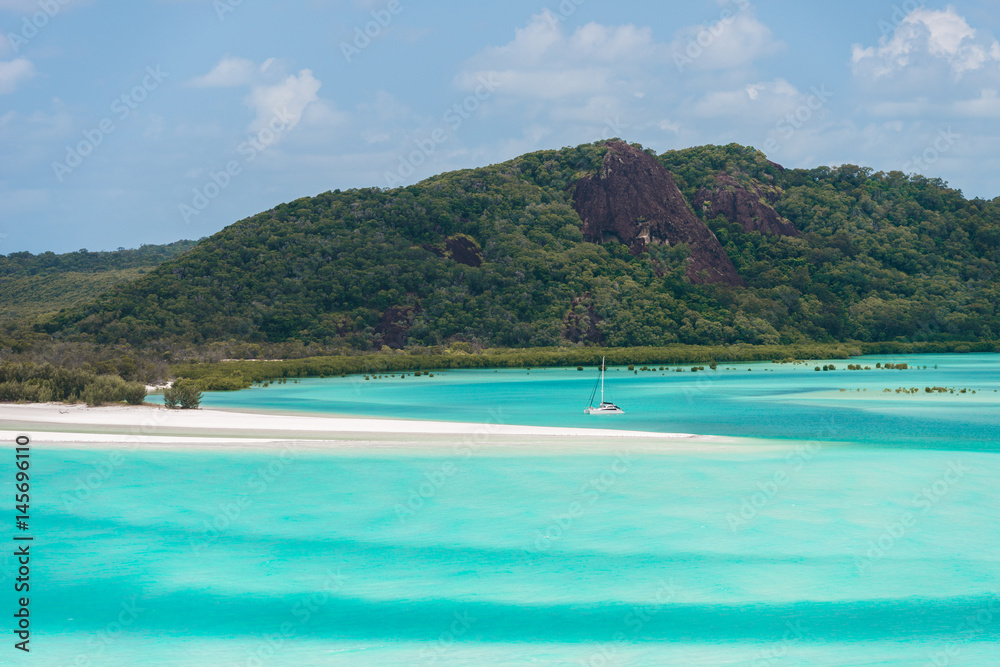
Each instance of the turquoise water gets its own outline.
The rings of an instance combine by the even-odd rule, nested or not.
[[[996,665],[1000,662],[1000,470],[996,356],[917,357],[929,370],[814,373],[810,368],[755,364],[713,374],[609,374],[615,398],[631,412],[598,425],[767,437],[782,445],[654,455],[611,444],[605,453],[515,455],[444,442],[435,451],[321,454],[291,445],[283,451],[259,452],[34,450],[32,656],[26,661],[5,644],[0,660],[19,665]],[[208,397],[206,405],[248,405],[354,414],[572,425],[594,423],[576,414],[587,399],[591,378],[570,370],[438,373],[434,378],[308,382]],[[861,400],[838,390],[928,385],[976,388],[977,394]],[[13,559],[0,555],[0,589],[10,591]],[[12,497],[10,466],[5,464],[3,496]]]
[[[1000,444],[1000,354],[859,357],[849,363],[872,367],[872,371],[848,371],[843,360],[812,362],[803,365],[759,363],[720,365],[717,371],[675,373],[668,371],[630,373],[625,368],[609,368],[605,382],[612,398],[627,410],[625,415],[595,417],[582,414],[597,376],[596,369],[475,370],[436,372],[434,377],[385,377],[365,381],[362,377],[310,379],[235,392],[207,393],[202,405],[209,408],[262,409],[399,418],[577,427],[598,427],[747,437],[854,441],[877,446],[928,447],[952,449],[996,450]],[[976,395],[925,395],[925,386],[975,390]],[[883,370],[874,368],[882,362],[921,367],[909,370]],[[816,373],[813,368],[833,363],[840,370]],[[895,394],[899,387],[919,388],[920,394]]]

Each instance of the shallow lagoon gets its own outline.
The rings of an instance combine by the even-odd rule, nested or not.
[[[203,405],[210,408],[261,409],[390,418],[604,428],[770,438],[857,442],[870,446],[890,446],[996,450],[1000,445],[1000,354],[975,355],[894,355],[814,362],[799,365],[764,363],[722,364],[718,370],[692,373],[687,365],[683,373],[664,371],[631,373],[624,368],[608,367],[607,382],[611,397],[626,409],[626,415],[589,416],[582,414],[597,376],[596,369],[462,370],[436,372],[434,377],[386,377],[366,381],[360,376],[331,379],[305,379],[242,391],[207,393]],[[975,390],[977,394],[925,394],[925,386]],[[908,370],[875,370],[876,364],[885,362],[922,367]],[[846,371],[848,363],[873,367],[870,371]],[[919,388],[919,394],[895,394],[895,388]],[[814,367],[835,364],[837,371],[816,373]]]
[[[631,413],[599,421],[600,426],[782,439],[784,447],[654,455],[629,451],[628,441],[604,453],[515,455],[443,446],[432,452],[323,455],[294,448],[268,453],[132,452],[82,501],[72,500],[79,481],[109,462],[108,451],[36,450],[37,532],[45,536],[33,574],[44,584],[34,596],[36,643],[30,663],[3,649],[11,664],[434,665],[996,665],[1000,639],[1000,459],[997,455],[999,362],[994,354],[859,360],[919,363],[927,371],[814,372],[811,367],[751,363],[713,373],[608,373],[615,398]],[[207,397],[206,405],[418,418],[576,426],[594,422],[581,414],[593,379],[592,371],[437,372],[434,378],[308,381]],[[976,395],[880,395],[885,386],[975,387]],[[868,387],[865,401],[838,390]],[[10,557],[0,559],[3,580],[12,576]]]

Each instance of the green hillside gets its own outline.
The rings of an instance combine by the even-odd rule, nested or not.
[[[735,145],[672,151],[654,158],[670,171],[701,224],[711,228],[745,285],[694,284],[685,272],[692,248],[664,241],[635,254],[612,236],[597,243],[584,239],[581,217],[573,206],[576,181],[600,172],[608,145],[600,143],[538,152],[500,164],[443,174],[406,188],[335,191],[287,203],[232,225],[134,281],[118,284],[90,303],[76,305],[45,322],[43,330],[79,341],[109,343],[123,340],[134,346],[199,346],[218,341],[273,343],[295,341],[330,349],[374,350],[438,345],[458,340],[485,347],[533,347],[587,344],[611,346],[769,344],[848,341],[1000,340],[1000,293],[996,281],[1000,242],[1000,201],[969,200],[940,180],[849,166],[786,171],[753,149]],[[734,201],[746,212],[739,221],[714,212]],[[773,235],[766,230],[792,224],[798,235]]]
[[[167,245],[145,245],[138,249],[124,249],[106,252],[89,252],[85,250],[63,254],[48,252],[37,255],[21,252],[0,257],[0,317],[6,320],[52,314],[60,310],[90,302],[113,286],[138,279],[162,263],[194,247],[194,241],[180,241]]]

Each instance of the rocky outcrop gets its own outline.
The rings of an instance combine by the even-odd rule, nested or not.
[[[458,262],[465,265],[473,267],[478,267],[482,265],[482,252],[480,247],[469,237],[462,235],[457,235],[446,240],[446,255]]]
[[[592,298],[588,293],[572,300],[571,307],[564,317],[562,335],[564,339],[574,343],[587,342],[600,345],[603,341],[601,334],[597,326],[602,320],[597,313]]]
[[[720,216],[739,226],[746,232],[758,232],[764,235],[779,236],[798,236],[800,233],[791,222],[779,215],[772,205],[778,199],[778,192],[773,189],[767,189],[751,182],[742,183],[732,175],[725,173],[716,174],[714,185],[710,188],[703,187],[696,194],[693,203],[695,207],[701,207],[706,217],[710,218]]]
[[[577,181],[574,196],[574,206],[584,224],[582,230],[586,239],[598,243],[617,241],[627,245],[633,254],[638,255],[652,244],[688,244],[690,251],[686,275],[695,283],[722,283],[741,286],[745,284],[711,230],[692,212],[669,171],[652,156],[624,142],[608,143],[600,173]]]
[[[375,333],[380,336],[381,344],[394,349],[400,349],[406,345],[408,332],[412,325],[418,310],[415,306],[391,306],[385,310],[379,322],[374,328]]]

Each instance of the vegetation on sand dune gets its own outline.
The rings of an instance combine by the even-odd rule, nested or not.
[[[19,363],[2,363],[0,367],[0,402],[58,402],[73,403],[84,402],[94,407],[108,403],[125,403],[136,405],[143,403],[146,395],[146,385],[136,382],[127,382],[117,375],[100,375],[77,369],[60,368],[47,364]]]

